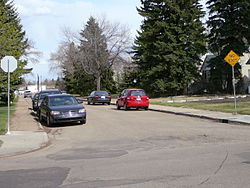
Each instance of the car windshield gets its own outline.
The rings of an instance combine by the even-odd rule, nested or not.
[[[144,90],[132,90],[131,92],[131,96],[146,96],[146,94]]]
[[[59,91],[53,91],[51,92],[47,92],[41,93],[39,98],[42,99],[43,99],[48,95],[57,94],[61,94],[61,92]]]
[[[78,102],[75,97],[71,96],[61,96],[59,97],[51,97],[49,100],[49,106],[61,106],[70,105],[74,105],[78,104]]]
[[[109,94],[105,91],[97,91],[96,90],[95,95],[103,95],[108,96]]]

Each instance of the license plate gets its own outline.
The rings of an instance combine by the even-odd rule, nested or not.
[[[102,99],[105,99],[105,96],[101,96]]]
[[[141,101],[141,98],[140,97],[135,99],[138,101]]]

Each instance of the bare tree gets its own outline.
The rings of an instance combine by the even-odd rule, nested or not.
[[[27,44],[28,44],[26,49],[25,50],[24,54],[22,58],[26,61],[29,62],[34,63],[34,64],[39,62],[39,59],[43,56],[42,52],[38,51],[35,47],[35,45],[33,41],[32,40],[28,40]]]
[[[51,60],[54,62],[52,67],[61,69],[70,73],[74,73],[74,69],[83,70],[86,74],[93,75],[96,79],[97,90],[100,90],[101,86],[101,81],[102,75],[105,69],[109,69],[114,67],[120,63],[127,63],[128,58],[129,56],[127,52],[131,49],[132,41],[130,33],[128,28],[117,23],[113,24],[108,21],[104,18],[96,20],[92,17],[91,17],[88,22],[80,33],[80,36],[72,31],[68,28],[63,28],[63,42],[59,46],[56,52],[51,54]],[[91,21],[92,27],[89,26]]]

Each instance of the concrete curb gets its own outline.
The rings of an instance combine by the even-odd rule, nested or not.
[[[222,123],[234,124],[238,124],[250,126],[250,123],[239,120],[234,120],[227,118],[219,118],[207,116],[195,114],[191,114],[182,112],[178,112],[170,111],[166,110],[154,109],[149,108],[150,111],[160,112],[163,113],[167,113],[177,115],[179,115],[193,117],[197,118],[206,119]]]
[[[241,119],[226,118],[222,118],[214,117],[203,115],[193,113],[179,112],[168,110],[158,109],[150,108],[149,106],[149,110],[152,111],[164,113],[168,113],[170,114],[186,116],[191,117],[205,119],[214,121],[222,123],[235,124],[243,125],[248,126],[250,126],[250,120],[249,122],[240,120]],[[110,104],[115,105],[117,104],[113,102]]]

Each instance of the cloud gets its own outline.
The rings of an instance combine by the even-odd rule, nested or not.
[[[112,22],[118,22],[127,26],[132,29],[131,33],[135,34],[136,29],[138,29],[140,24],[140,17],[135,9],[139,4],[138,0],[99,0],[13,0],[21,19],[21,22],[28,38],[34,41],[36,48],[44,54],[44,59],[41,59],[41,62],[49,64],[48,61],[50,53],[55,52],[63,37],[62,34],[62,28],[69,27],[72,31],[79,32],[86,23],[90,16],[99,17],[103,15]]]

